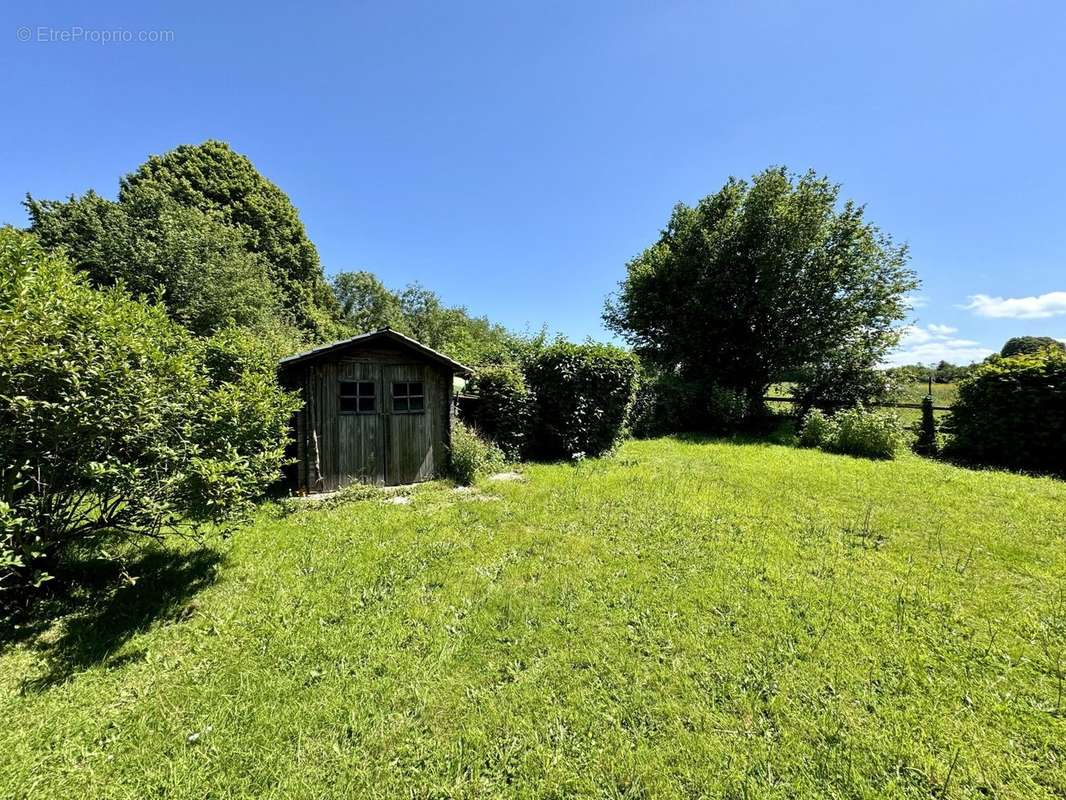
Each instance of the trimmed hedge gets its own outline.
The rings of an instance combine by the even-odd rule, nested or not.
[[[977,367],[970,377],[960,384],[958,398],[952,409],[950,422],[955,434],[948,450],[950,456],[988,465],[1061,474],[1066,474],[1066,352],[1056,349],[1046,349],[1038,352],[996,359]]]
[[[495,365],[480,368],[470,383],[469,389],[480,398],[475,413],[476,427],[511,458],[519,458],[525,451],[529,438],[533,401],[522,372],[514,366]]]
[[[635,356],[612,345],[557,343],[531,356],[525,367],[525,378],[535,398],[531,442],[531,454],[544,458],[572,457],[577,455],[598,456],[613,449],[625,435],[627,419],[634,401],[638,366]]]

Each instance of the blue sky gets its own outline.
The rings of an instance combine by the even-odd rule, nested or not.
[[[773,163],[827,174],[867,207],[869,218],[910,247],[923,284],[900,360],[978,359],[1013,334],[1066,335],[1066,7],[1058,3],[691,3],[497,2],[296,4],[195,2],[7,4],[0,14],[0,63],[8,80],[1,131],[0,221],[24,225],[23,194],[52,199],[92,188],[113,197],[119,178],[153,153],[213,137],[228,141],[293,198],[329,272],[367,268],[396,288],[416,279],[455,303],[519,329],[547,326],[575,338],[608,336],[599,321],[603,300],[623,275],[626,261],[654,240],[676,201],[694,202],[733,175],[748,176]]]

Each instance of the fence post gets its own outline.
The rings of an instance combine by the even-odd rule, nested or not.
[[[936,455],[938,451],[936,423],[933,412],[933,399],[931,393],[923,399],[921,406],[922,413],[921,426],[914,448],[917,453],[930,456]]]

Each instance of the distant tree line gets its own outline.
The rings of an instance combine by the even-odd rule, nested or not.
[[[973,373],[980,364],[994,362],[1000,358],[1008,358],[1018,355],[1039,353],[1045,350],[1066,351],[1066,343],[1054,338],[1045,336],[1022,336],[1009,338],[998,354],[992,354],[982,362],[966,365],[958,365],[942,360],[935,365],[914,364],[890,368],[887,373],[896,380],[902,382],[923,382],[932,377],[934,383],[942,384],[959,382]]]
[[[469,366],[518,362],[528,353],[545,345],[546,332],[530,335],[517,334],[483,316],[473,316],[462,306],[446,306],[436,293],[414,282],[397,291],[390,290],[372,273],[366,271],[340,272],[333,278],[332,285],[340,310],[340,321],[348,332],[361,333],[387,326],[451,357]]]
[[[955,365],[945,360],[941,361],[934,365],[913,364],[889,368],[886,373],[900,383],[925,382],[932,378],[934,383],[941,384],[956,383],[968,375],[972,370],[974,365]]]

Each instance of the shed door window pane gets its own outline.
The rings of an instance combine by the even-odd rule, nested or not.
[[[367,381],[340,381],[340,411],[346,413],[375,413],[375,386],[373,382]]]
[[[392,386],[393,412],[424,412],[425,404],[423,382],[417,382],[394,382]]]

